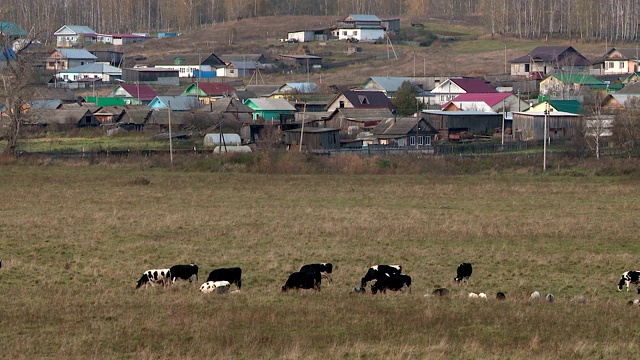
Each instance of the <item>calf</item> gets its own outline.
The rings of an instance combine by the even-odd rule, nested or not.
[[[380,276],[387,274],[387,275],[400,274],[403,266],[397,265],[372,265],[368,270],[364,277],[361,280],[361,287],[365,289],[367,282],[374,280],[378,280]]]
[[[214,291],[218,292],[219,293],[225,293],[229,291],[231,285],[229,281],[207,281],[201,285],[199,290],[204,293],[210,293]]]
[[[151,269],[153,270],[148,270],[143,273],[141,278],[137,281],[136,290],[143,286],[148,286],[149,284],[152,286],[156,283],[160,283],[164,286],[169,285],[170,281],[171,274],[170,273],[170,269]]]
[[[618,290],[620,291],[622,290],[624,285],[626,284],[627,288],[627,292],[629,291],[631,284],[638,286],[640,282],[640,271],[637,271],[631,270],[624,272],[621,276],[621,278],[618,284]],[[640,286],[638,289],[638,293],[640,293]]]
[[[285,284],[282,288],[282,291],[285,292],[291,289],[313,289],[317,291],[321,291],[321,274],[318,272],[293,272],[288,278]]]
[[[378,277],[378,279],[372,284],[371,289],[372,294],[375,294],[379,291],[386,294],[386,290],[397,291],[401,290],[406,287],[411,293],[411,276],[404,274],[385,274]]]
[[[191,283],[194,279],[194,277],[196,281],[198,277],[198,266],[194,264],[190,264],[186,265],[176,265],[172,266],[169,270],[171,275],[171,283],[175,283],[178,280],[187,280]]]
[[[472,274],[472,267],[471,263],[462,262],[457,268],[457,275],[454,279],[457,283],[468,282],[469,279]]]
[[[238,290],[241,288],[241,282],[242,270],[238,266],[233,268],[221,268],[211,271],[206,281],[227,281],[231,284],[236,284]]]
[[[332,264],[330,263],[319,263],[317,264],[307,264],[302,266],[300,270],[300,272],[319,272],[322,276],[322,277],[326,278],[329,283],[332,283],[331,272],[332,274]]]

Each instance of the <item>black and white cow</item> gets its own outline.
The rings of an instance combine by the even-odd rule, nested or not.
[[[198,266],[194,264],[188,264],[186,265],[176,265],[172,266],[169,270],[171,275],[171,283],[175,283],[178,280],[187,280],[191,282],[198,279]]]
[[[229,281],[207,281],[201,285],[199,290],[204,293],[210,293],[216,291],[214,292],[221,293],[228,293],[231,285]]]
[[[411,291],[411,276],[404,274],[385,274],[378,277],[378,279],[372,284],[371,289],[372,294],[376,294],[377,292],[386,293],[386,290],[396,291],[400,291],[406,287],[410,293]]]
[[[238,290],[241,288],[241,283],[242,271],[240,267],[236,267],[232,268],[219,268],[211,271],[206,281],[227,281],[232,284],[236,284]]]
[[[620,291],[622,290],[624,285],[626,284],[627,288],[627,292],[629,291],[631,284],[633,284],[637,286],[640,284],[640,271],[634,270],[624,272],[621,276],[621,278],[618,284],[618,290]],[[638,292],[640,295],[640,287],[638,287]]]
[[[148,270],[143,273],[141,278],[137,281],[136,290],[143,286],[153,285],[159,283],[166,286],[170,284],[170,277],[171,277],[169,269],[151,269],[153,270]]]
[[[333,268],[332,264],[330,263],[319,263],[317,264],[307,264],[302,266],[300,270],[300,272],[319,272],[323,277],[327,279],[329,283],[332,283],[332,279],[331,276]]]
[[[457,283],[468,282],[469,279],[472,274],[473,269],[471,263],[463,262],[457,267],[457,275],[454,279]]]
[[[282,291],[285,292],[291,289],[313,289],[317,291],[321,291],[321,279],[322,277],[320,273],[316,271],[312,272],[295,272],[290,274],[285,284],[282,288]]]
[[[372,280],[376,280],[382,275],[386,274],[391,275],[396,274],[400,274],[402,270],[402,266],[398,265],[384,265],[380,264],[378,265],[374,265],[370,267],[365,275],[361,280],[361,288],[365,288],[367,283]]]

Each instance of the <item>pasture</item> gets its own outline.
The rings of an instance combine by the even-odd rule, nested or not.
[[[14,163],[0,166],[0,260],[0,340],[3,358],[134,359],[308,359],[509,358],[513,359],[630,358],[637,357],[640,309],[625,304],[639,295],[616,290],[621,272],[639,268],[638,215],[640,211],[639,180],[630,177],[562,176],[531,174],[460,175],[287,175],[182,171],[119,164],[68,163],[33,165]],[[351,292],[371,264],[400,264],[413,279],[412,294],[358,295]],[[134,290],[143,270],[193,262],[200,266],[199,282]],[[280,292],[288,275],[306,263],[327,261],[334,263],[333,284],[323,284],[321,291]],[[212,268],[242,266],[242,291],[235,294],[202,294],[197,289]],[[473,262],[474,272],[467,286],[453,285],[456,266],[463,261]],[[535,290],[556,295],[555,303],[531,302],[527,296]],[[447,298],[423,297],[439,285],[452,290]],[[488,293],[490,300],[466,299],[469,291]],[[586,305],[569,301],[579,293],[589,296]],[[497,290],[507,293],[503,303],[493,299]]]

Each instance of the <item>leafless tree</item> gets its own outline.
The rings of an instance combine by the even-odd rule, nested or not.
[[[640,98],[634,98],[624,103],[624,110],[620,111],[616,117],[612,127],[612,139],[617,145],[623,147],[630,154],[637,154],[638,146],[640,143]]]

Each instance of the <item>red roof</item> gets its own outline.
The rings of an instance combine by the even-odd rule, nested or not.
[[[494,93],[471,93],[461,94],[457,96],[452,100],[446,103],[442,107],[443,109],[451,103],[454,102],[485,102],[488,106],[492,107],[498,104],[507,98],[512,94],[508,93],[501,93],[498,92]]]
[[[467,93],[497,93],[497,91],[486,83],[483,79],[467,78],[453,78],[449,80],[454,83],[464,90]]]
[[[157,93],[147,85],[141,84],[124,84],[120,86],[131,95],[131,97],[135,98],[141,101],[150,101],[154,99],[157,95]]]
[[[211,96],[216,96],[231,95],[235,91],[234,87],[227,83],[219,82],[204,82],[197,85],[206,95]]]

